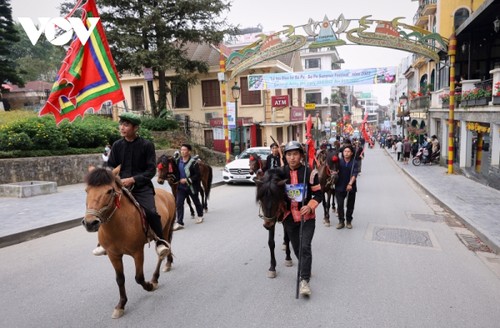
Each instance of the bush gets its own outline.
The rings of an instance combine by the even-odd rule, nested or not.
[[[160,118],[144,118],[143,120],[142,127],[152,131],[161,131],[174,130],[178,128],[178,124],[177,121],[168,119]]]
[[[33,143],[28,135],[24,132],[18,133],[11,131],[0,133],[0,150],[10,151],[15,150],[28,150],[32,149]]]

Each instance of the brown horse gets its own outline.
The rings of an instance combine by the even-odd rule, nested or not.
[[[335,202],[334,198],[335,190],[335,184],[338,180],[339,162],[338,153],[334,148],[329,150],[321,150],[316,157],[318,164],[317,168],[319,181],[321,186],[321,190],[324,195],[323,199],[324,215],[324,222],[325,226],[330,227],[330,213],[329,215],[330,201],[332,206],[332,212],[335,212]]]
[[[268,231],[268,247],[269,245],[271,259],[268,274],[268,278],[276,278],[275,242],[275,229],[276,223],[282,221],[286,206],[287,197],[285,188],[286,180],[284,172],[280,169],[269,169],[261,179],[256,179],[255,181],[257,186],[256,193],[256,201],[260,203],[261,217],[265,220],[263,225]],[[285,266],[289,267],[293,265],[292,259],[290,255],[290,240],[284,228],[284,241],[286,258],[285,259]]]
[[[169,184],[176,199],[177,189],[180,178],[179,170],[174,157],[169,155],[162,155],[158,160],[157,166],[158,172],[157,182],[162,185],[166,180]],[[210,194],[213,176],[213,172],[212,167],[198,158],[197,162],[200,172],[201,184],[202,188],[200,188],[201,203],[206,214],[208,210],[208,199]],[[189,196],[186,200],[190,209],[191,217],[195,216],[194,210],[192,207]]]
[[[86,178],[86,213],[82,223],[88,232],[98,232],[99,243],[105,248],[108,256],[115,270],[117,283],[119,288],[120,299],[113,312],[112,318],[120,318],[124,313],[124,308],[127,302],[123,261],[123,255],[129,255],[134,258],[135,268],[135,280],[147,291],[154,291],[157,287],[162,258],[158,257],[156,267],[150,282],[145,281],[143,268],[144,258],[144,245],[153,239],[153,232],[147,229],[145,221],[140,208],[133,198],[130,192],[123,187],[117,173],[103,168],[97,168],[89,172]],[[169,244],[172,240],[173,226],[175,219],[175,201],[172,194],[162,189],[155,189],[155,199],[157,211],[160,215],[163,228],[163,237]],[[171,252],[167,257],[167,262],[163,271],[169,271],[173,261]]]

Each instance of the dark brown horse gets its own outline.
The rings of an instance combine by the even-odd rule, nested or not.
[[[322,191],[324,195],[323,199],[324,215],[324,223],[328,228],[330,225],[330,216],[329,212],[330,204],[332,205],[332,212],[335,212],[335,184],[338,180],[339,162],[338,152],[334,149],[328,150],[321,150],[316,157],[318,165],[317,169],[318,173],[318,176]]]
[[[256,201],[260,203],[261,217],[265,220],[263,225],[268,231],[268,244],[270,251],[271,260],[268,275],[269,278],[276,278],[275,238],[275,227],[277,222],[281,222],[285,213],[287,197],[285,188],[286,180],[284,172],[280,169],[270,169],[263,175],[262,179],[256,179],[255,181],[257,186],[256,193]],[[290,254],[290,241],[284,228],[285,250],[286,257],[285,260],[285,266],[291,267],[293,264]]]
[[[162,260],[159,256],[151,281],[145,281],[143,268],[144,258],[144,245],[154,239],[153,232],[148,229],[140,209],[132,197],[130,192],[123,187],[119,178],[116,174],[104,168],[95,168],[86,176],[86,212],[82,222],[88,232],[98,232],[98,242],[105,248],[109,259],[114,267],[120,296],[119,301],[112,314],[112,318],[120,318],[124,313],[124,309],[127,302],[123,261],[123,255],[129,255],[134,258],[135,268],[135,280],[147,291],[152,291],[157,288]],[[163,229],[163,236],[159,236],[171,244],[173,228],[176,214],[174,196],[170,193],[161,189],[155,189],[155,196],[156,208],[161,218]],[[172,254],[169,253],[164,271],[169,271],[173,261]]]
[[[166,180],[169,184],[176,199],[177,189],[180,178],[179,170],[175,158],[169,155],[162,155],[158,160],[157,166],[158,172],[157,182],[162,185]],[[206,214],[208,210],[208,199],[210,194],[213,176],[213,172],[212,167],[198,158],[197,162],[200,172],[201,184],[202,188],[200,188],[201,203]],[[190,209],[191,215],[194,218],[195,213],[188,196],[186,200]]]

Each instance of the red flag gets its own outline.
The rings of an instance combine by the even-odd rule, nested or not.
[[[306,141],[308,153],[306,155],[308,159],[308,164],[311,169],[312,169],[314,164],[316,152],[314,142],[314,138],[313,140],[311,132],[312,126],[312,119],[310,114],[309,113],[306,123]]]
[[[366,113],[363,121],[361,125],[361,131],[362,135],[366,142],[367,141],[370,145],[371,146],[373,146],[373,143],[369,134],[366,128],[367,121],[368,117],[368,113]]]
[[[73,121],[76,117],[81,116],[88,110],[99,111],[104,103],[109,101],[113,104],[124,100],[124,96],[118,76],[101,21],[99,21],[84,46],[77,37],[72,41],[62,65],[58,73],[57,79],[53,86],[47,102],[40,112],[40,116],[53,113],[57,124],[66,119]],[[88,0],[81,8],[83,12],[82,19],[88,25],[86,17],[99,17],[94,0]]]

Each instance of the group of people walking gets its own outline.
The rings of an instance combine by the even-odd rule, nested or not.
[[[317,172],[307,165],[306,153],[302,144],[296,141],[289,141],[282,150],[275,142],[271,146],[271,153],[267,158],[265,170],[282,169],[286,177],[286,187],[288,199],[282,222],[291,242],[294,252],[298,258],[301,253],[300,284],[299,293],[304,296],[311,296],[310,282],[312,261],[312,244],[315,228],[315,211],[324,199]],[[139,136],[138,132],[141,120],[137,115],[126,113],[119,116],[120,133],[123,138],[115,142],[103,157],[109,168],[121,167],[119,175],[124,186],[130,189],[133,195],[144,210],[149,224],[156,236],[156,249],[159,256],[163,257],[168,251],[168,243],[163,240],[161,222],[154,203],[154,189],[152,179],[156,173],[156,157],[153,143]],[[357,178],[360,173],[361,161],[364,155],[363,146],[358,139],[352,143],[347,138],[341,146],[339,139],[329,147],[341,153],[338,174],[338,180],[335,186],[335,196],[337,203],[338,221],[337,229],[347,228],[351,230],[357,189]],[[180,154],[175,158],[180,174],[176,200],[177,221],[174,225],[174,230],[184,229],[184,202],[188,197],[192,199],[195,205],[198,217],[195,223],[199,224],[204,221],[202,206],[198,196],[201,186],[199,169],[196,160],[191,156],[192,146],[184,143],[180,149]],[[92,252],[96,255],[103,255],[107,252],[100,245]],[[346,210],[343,209],[346,202]]]

